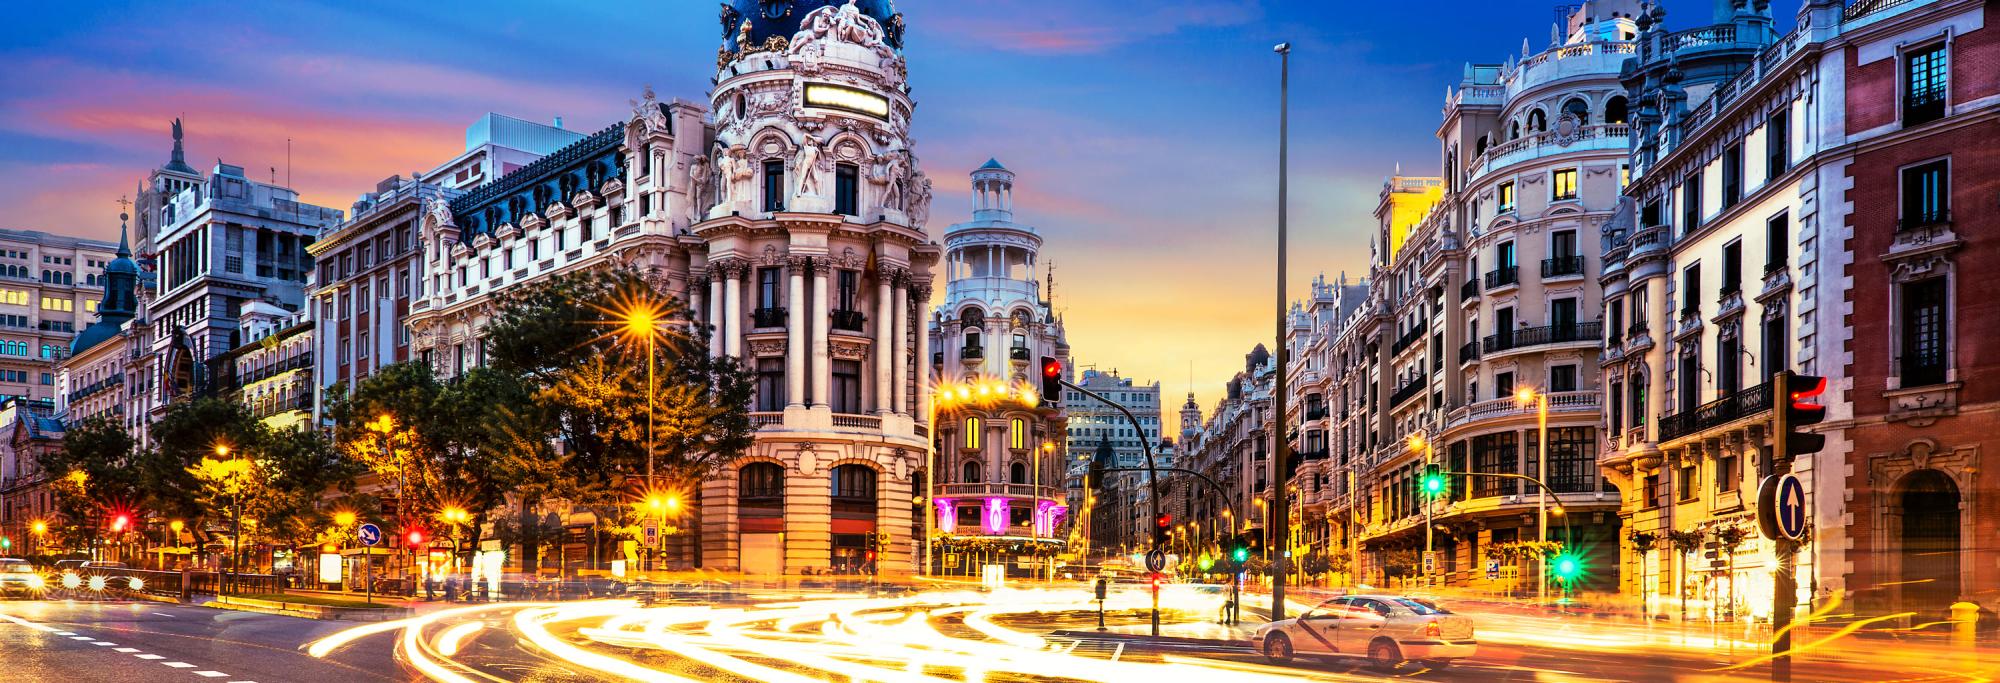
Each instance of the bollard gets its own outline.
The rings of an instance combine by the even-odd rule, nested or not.
[[[1951,605],[1950,609],[1954,625],[1952,641],[1955,646],[1969,650],[1976,646],[1979,605],[1969,602],[1959,602]]]

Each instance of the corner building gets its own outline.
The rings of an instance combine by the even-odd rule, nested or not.
[[[660,292],[683,299],[712,333],[713,352],[738,359],[756,372],[755,443],[744,456],[699,484],[698,563],[708,569],[770,575],[828,568],[912,572],[912,490],[931,436],[923,371],[929,337],[915,327],[941,250],[925,233],[931,189],[908,142],[912,109],[901,47],[904,22],[888,1],[738,2],[724,8],[716,80],[707,105],[658,101],[648,89],[630,117],[452,199],[427,202],[422,221],[423,279],[408,312],[415,355],[448,377],[485,361],[480,333],[493,316],[491,292],[560,272],[615,266],[641,269]]]

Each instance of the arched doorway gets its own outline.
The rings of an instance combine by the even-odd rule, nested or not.
[[[1945,613],[1958,598],[1961,542],[1960,493],[1955,483],[1943,472],[1933,469],[1919,469],[1904,476],[1895,487],[1894,502],[1897,506],[1899,524],[1895,527],[1900,543],[1891,551],[1898,554],[1900,572],[1895,581],[1900,590],[1900,609],[1917,611],[1927,615]]]
[[[858,464],[843,464],[831,470],[831,566],[836,573],[847,574],[874,573],[877,548],[875,538],[877,527],[877,487],[878,473],[872,468]]]
[[[738,470],[739,566],[744,573],[755,575],[775,575],[784,573],[784,497],[785,477],[783,467],[771,462],[751,462]]]

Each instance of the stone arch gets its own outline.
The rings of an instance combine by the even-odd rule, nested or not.
[[[1942,615],[1959,598],[1964,567],[1961,556],[1965,548],[1963,513],[1963,494],[1957,482],[1943,470],[1920,467],[1904,474],[1890,487],[1885,510],[1889,523],[1884,530],[1893,539],[1890,545],[1893,570],[1886,579],[1896,587],[1899,610],[1914,611],[1929,615]]]
[[[1526,117],[1525,132],[1529,134],[1547,133],[1549,127],[1547,111],[1538,106],[1528,111]]]
[[[767,126],[750,137],[751,143],[747,147],[747,159],[760,164],[765,161],[788,159],[796,148],[791,135],[782,129],[774,126]]]
[[[1629,119],[1629,102],[1624,94],[1615,94],[1606,99],[1602,109],[1604,113],[1602,119],[1605,124],[1616,125],[1626,124]]]
[[[1560,110],[1563,115],[1575,117],[1579,125],[1588,125],[1590,121],[1591,107],[1588,101],[1582,96],[1578,95],[1566,99],[1561,106]]]

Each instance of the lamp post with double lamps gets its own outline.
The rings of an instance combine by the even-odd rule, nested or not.
[[[1529,387],[1522,387],[1515,396],[1520,403],[1533,406],[1538,417],[1537,462],[1536,476],[1539,480],[1550,480],[1547,470],[1547,452],[1549,448],[1547,428],[1548,414],[1548,393]],[[1541,548],[1546,548],[1548,527],[1547,520],[1548,489],[1544,484],[1538,492],[1537,502],[1538,536]],[[1547,559],[1545,550],[1537,550],[1537,590],[1538,602],[1547,603]]]

